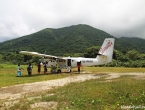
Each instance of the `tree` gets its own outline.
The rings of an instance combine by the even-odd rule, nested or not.
[[[0,60],[2,60],[2,54],[0,54]]]
[[[97,55],[99,51],[100,47],[98,46],[93,46],[91,47],[86,49],[84,53],[84,57],[89,58],[95,58]]]
[[[137,60],[137,59],[139,55],[139,53],[135,50],[131,50],[129,51],[128,51],[126,55],[127,55],[129,59],[133,60]]]

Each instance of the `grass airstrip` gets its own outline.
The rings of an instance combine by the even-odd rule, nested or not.
[[[67,85],[63,87],[56,88],[43,93],[33,94],[35,98],[33,100],[29,100],[26,98],[22,98],[19,103],[14,104],[15,105],[10,108],[12,110],[19,109],[23,110],[30,109],[30,104],[32,104],[40,102],[57,102],[57,109],[64,110],[107,110],[134,109],[139,109],[145,110],[145,80],[143,79],[134,79],[132,74],[131,76],[127,75],[124,75],[120,77],[115,79],[114,80],[113,78],[111,82],[106,82],[106,81],[105,77],[100,78],[98,79],[88,80],[84,82],[76,83],[72,83]],[[55,79],[67,77],[73,75],[79,75],[77,74],[72,73],[54,74],[43,74],[43,73],[39,75],[37,73],[37,67],[33,65],[33,75],[30,77],[27,76],[26,65],[24,65],[20,66],[25,69],[23,70],[22,71],[22,77],[16,77],[17,65],[12,65],[0,64],[0,87],[8,86],[13,85],[27,83],[42,81]],[[80,69],[85,72],[89,72],[97,74],[106,73],[128,73],[132,72],[139,73],[143,73],[145,72],[145,68],[134,68],[102,67],[85,67]],[[77,68],[72,71],[77,71]],[[38,94],[41,96],[38,98]],[[47,94],[52,94],[54,95],[49,95]],[[35,109],[39,110],[39,108]]]

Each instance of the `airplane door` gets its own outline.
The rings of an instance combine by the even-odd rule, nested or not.
[[[67,66],[71,66],[71,59],[67,59]]]

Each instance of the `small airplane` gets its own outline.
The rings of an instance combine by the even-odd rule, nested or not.
[[[71,68],[75,68],[79,66],[77,65],[81,65],[81,67],[90,66],[98,65],[102,65],[108,63],[112,61],[112,59],[114,47],[115,38],[106,38],[103,43],[102,46],[99,51],[98,56],[97,54],[96,58],[92,58],[76,57],[60,57],[51,55],[43,54],[37,52],[21,51],[19,52],[20,54],[29,55],[37,56],[42,57],[44,62],[47,62],[47,68],[51,68],[50,67],[58,65],[60,69],[60,70],[65,69],[67,69],[67,72],[71,72]],[[46,58],[48,59],[45,59]]]

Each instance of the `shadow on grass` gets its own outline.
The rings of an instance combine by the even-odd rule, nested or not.
[[[62,72],[62,73],[45,73],[45,74],[32,74],[32,75],[22,75],[22,76],[16,76],[16,77],[37,77],[37,76],[48,76],[48,75],[69,75],[73,73]],[[74,74],[74,73],[73,74]]]
[[[56,74],[56,73],[45,73],[45,74],[32,74],[32,75],[22,75],[22,76],[16,76],[16,77],[37,77],[37,76],[48,76],[48,75],[53,75]],[[58,73],[57,73],[58,74]]]

